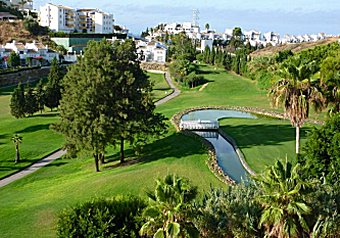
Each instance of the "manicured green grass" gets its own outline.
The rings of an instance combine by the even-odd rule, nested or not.
[[[62,209],[68,206],[83,202],[97,196],[112,196],[116,194],[139,194],[145,196],[145,191],[153,188],[155,178],[162,177],[167,174],[174,173],[189,178],[193,184],[199,186],[200,190],[208,190],[210,186],[225,186],[215,178],[206,165],[207,154],[200,142],[172,131],[164,138],[159,140],[146,147],[141,162],[123,167],[115,167],[116,162],[107,164],[101,173],[95,173],[92,159],[59,160],[33,174],[10,185],[0,189],[0,217],[1,237],[54,237],[56,222],[55,216]],[[114,158],[119,157],[115,153]]]
[[[35,116],[27,118],[17,119],[10,115],[9,102],[10,104],[10,94],[14,88],[0,89],[0,178],[10,174],[19,170],[40,159],[51,152],[61,147],[63,142],[62,136],[57,134],[49,129],[49,125],[57,120],[57,116],[56,113],[44,112],[44,114],[36,114]],[[17,164],[14,163],[15,155],[15,148],[11,138],[15,134],[20,134],[23,138],[21,145],[20,143],[21,162]]]
[[[17,119],[10,115],[10,111],[9,107],[11,94],[15,87],[10,87],[6,88],[0,89],[0,178],[4,177],[18,171],[42,158],[42,157],[63,146],[63,136],[49,129],[50,125],[58,120],[58,113],[46,111],[43,114],[37,113],[32,117]],[[154,83],[154,91],[155,99],[159,99],[167,95],[165,92],[170,93],[172,92],[169,87],[162,74],[148,73],[151,79]],[[22,136],[23,140],[20,146],[21,162],[17,164],[14,163],[15,155],[15,147],[10,138],[15,134],[18,134]]]
[[[147,75],[149,76],[149,80],[154,84],[153,87],[153,96],[155,100],[156,101],[165,97],[173,92],[173,91],[169,86],[165,79],[163,74],[156,73],[152,73],[148,72]]]
[[[209,82],[208,86],[202,91],[195,89],[182,91],[181,95],[165,104],[159,106],[158,110],[170,118],[174,113],[184,110],[182,109],[198,106],[245,106],[258,107],[267,109],[271,109],[269,101],[265,91],[258,90],[253,80],[252,81],[229,73],[222,69],[216,69],[204,65],[199,68],[203,71],[204,76]]]
[[[295,150],[295,128],[292,127],[288,121],[283,120],[260,117],[257,119],[224,119],[220,121],[221,129],[223,130],[236,141],[236,143],[243,153],[248,164],[256,173],[260,173],[268,166],[273,165],[274,161],[278,160],[285,160],[286,158],[290,161],[295,161],[296,157]],[[312,125],[306,125],[301,130],[301,145],[304,144],[307,132],[311,129]]]
[[[121,193],[139,194],[145,196],[145,191],[152,188],[154,184],[154,179],[172,173],[189,178],[193,184],[199,186],[200,191],[208,190],[210,186],[217,187],[226,187],[209,170],[206,163],[208,156],[199,141],[175,132],[169,122],[169,133],[165,136],[146,146],[137,163],[133,163],[134,156],[131,150],[127,148],[127,154],[131,164],[123,167],[117,165],[118,155],[117,150],[109,148],[107,158],[110,162],[104,165],[104,169],[99,173],[95,173],[93,160],[90,155],[77,159],[60,159],[33,174],[0,189],[0,225],[1,237],[55,237],[56,221],[57,214],[62,209],[90,199],[97,196],[111,196]],[[265,92],[258,90],[252,81],[233,75],[219,69],[215,70],[211,67],[203,66],[204,76],[210,81],[208,86],[201,92],[196,89],[183,91],[181,95],[156,109],[170,118],[173,114],[193,106],[214,105],[249,106],[270,109],[270,105]],[[246,156],[249,164],[258,172],[278,158],[294,152],[294,130],[289,127],[289,122],[263,118],[256,121],[230,119],[222,121],[223,128],[235,139]],[[48,124],[48,122],[39,123],[44,118],[39,118],[38,126]],[[1,104],[0,109],[8,113],[8,109],[3,109],[6,104]],[[5,127],[1,126],[3,133],[10,134]],[[32,125],[24,125],[22,130]],[[31,146],[32,152],[37,149]],[[24,141],[22,146],[24,146],[26,135],[24,135]],[[52,116],[51,120],[56,120]]]

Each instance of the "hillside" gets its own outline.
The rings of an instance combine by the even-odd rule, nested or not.
[[[265,56],[274,54],[284,50],[292,50],[292,52],[298,52],[305,49],[312,48],[313,48],[319,45],[323,45],[335,42],[336,41],[340,38],[329,38],[315,42],[308,42],[293,44],[285,44],[283,45],[266,47],[266,48],[259,50],[255,51],[250,55],[253,57]]]
[[[10,42],[13,40],[17,40],[15,41],[26,43],[26,42],[30,42],[33,40],[39,40],[39,38],[38,37],[33,35],[28,31],[25,28],[22,21],[17,21],[19,22],[12,22],[14,23],[6,22],[0,22],[0,44],[5,44],[6,42]]]

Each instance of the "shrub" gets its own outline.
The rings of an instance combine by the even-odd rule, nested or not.
[[[128,196],[117,196],[110,199],[97,199],[77,206],[69,209],[65,209],[59,216],[57,228],[57,233],[58,237],[104,237],[138,237],[138,233],[141,227],[141,220],[140,218],[141,212],[146,206],[145,202],[138,197]]]
[[[197,213],[195,224],[199,229],[202,237],[216,238],[223,237],[263,237],[263,230],[258,227],[260,216],[262,209],[260,205],[255,200],[255,198],[257,191],[255,187],[251,185],[246,186],[242,184],[234,186],[229,186],[226,190],[214,189],[204,195],[203,199],[197,206]]]

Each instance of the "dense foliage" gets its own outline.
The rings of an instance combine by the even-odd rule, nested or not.
[[[332,44],[317,46],[317,47],[305,50],[295,53],[289,50],[285,50],[278,53],[272,56],[268,56],[256,57],[247,62],[248,70],[246,75],[252,79],[257,81],[261,87],[265,88],[269,88],[278,78],[282,69],[283,65],[290,61],[292,57],[300,59],[304,65],[313,64],[312,74],[314,79],[320,77],[317,73],[321,71],[322,77],[324,82],[328,81],[330,83],[328,88],[325,89],[329,92],[334,91],[334,86],[338,85],[337,74],[335,73],[339,72],[336,62],[338,62],[337,58],[340,52],[340,44],[336,43],[330,43]],[[329,71],[331,72],[329,74],[325,73]],[[332,99],[328,102],[332,103]]]
[[[173,36],[173,42],[169,48],[169,52],[172,57],[172,62],[170,65],[170,71],[173,78],[178,82],[187,87],[192,88],[204,84],[206,81],[203,76],[197,75],[197,66],[193,63],[196,58],[196,50],[195,43],[190,39],[183,33]]]
[[[31,33],[31,34],[35,36],[42,35],[47,35],[49,28],[48,27],[44,27],[40,26],[38,22],[32,18],[28,18],[24,20],[24,25],[25,29]]]
[[[20,66],[20,56],[18,54],[13,51],[12,51],[9,56],[7,62],[10,67],[14,68]]]
[[[263,237],[263,229],[258,227],[260,219],[259,215],[263,209],[255,199],[257,191],[253,185],[246,186],[242,184],[235,186],[229,186],[226,190],[216,189],[212,189],[209,192],[204,194],[202,201],[197,206],[197,217],[196,215],[195,223],[199,229],[202,237],[216,238],[225,237],[240,237],[244,238],[249,237]]]
[[[141,224],[141,219],[139,218],[146,203],[138,197],[126,196],[117,196],[110,199],[97,199],[72,208],[66,209],[60,213],[57,228],[57,234],[59,238],[84,237],[94,238],[103,237],[124,237],[128,238],[139,237],[138,234]]]
[[[154,112],[155,106],[152,100],[151,93],[152,87],[146,75],[139,66],[135,46],[133,42],[129,40],[121,43],[116,41],[114,45],[104,40],[100,42],[90,41],[85,51],[84,57],[79,59],[76,64],[71,66],[64,80],[64,89],[61,102],[61,120],[53,127],[58,131],[64,134],[66,138],[67,144],[71,145],[78,150],[82,150],[90,152],[94,158],[96,167],[96,171],[99,171],[99,160],[103,160],[105,147],[110,144],[120,144],[120,161],[124,163],[124,146],[126,140],[132,144],[137,142],[140,143],[146,142],[148,136],[158,136],[165,130],[164,117],[160,114]]]
[[[59,64],[56,58],[55,57],[52,61],[50,71],[48,77],[48,82],[46,86],[45,93],[45,105],[51,109],[56,108],[59,106],[61,98],[62,84],[62,80],[64,75],[62,72],[61,66]]]
[[[306,166],[308,178],[313,178],[320,179],[325,178],[329,184],[335,184],[339,182],[340,178],[339,172],[340,170],[340,114],[338,113],[332,117],[327,121],[325,125],[320,128],[316,128],[309,134],[304,151],[303,156],[300,157],[300,162]]]
[[[169,175],[162,179],[157,180],[154,192],[150,192],[147,194],[150,200],[149,205],[143,212],[143,216],[146,222],[142,227],[140,231],[141,235],[147,235],[157,237],[198,237],[199,233],[193,222],[194,219],[193,214],[193,202],[197,195],[197,188],[191,185],[187,179],[181,178],[175,175]]]

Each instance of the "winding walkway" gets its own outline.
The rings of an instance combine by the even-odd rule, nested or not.
[[[0,180],[0,188],[5,186],[28,175],[49,164],[66,154],[66,150],[64,150],[60,149],[38,161],[34,163],[30,166],[16,173],[5,178]],[[165,72],[165,78],[173,92],[169,95],[161,99],[154,104],[157,106],[167,102],[172,99],[176,97],[180,94],[180,90],[177,89],[173,83],[170,76],[169,72]]]
[[[165,73],[165,78],[170,87],[173,91],[171,94],[161,99],[154,104],[157,106],[166,102],[167,102],[172,99],[176,97],[180,94],[180,90],[176,88],[171,79],[170,73],[168,72]]]

